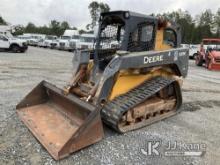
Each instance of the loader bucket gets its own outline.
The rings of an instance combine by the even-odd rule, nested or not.
[[[77,97],[71,94],[67,96],[63,94],[62,90],[51,84],[43,80],[39,85],[32,90],[16,107],[18,115],[24,123],[48,151],[52,155],[54,159],[58,160],[63,158],[67,156],[71,153],[101,140],[104,136],[102,122],[101,123],[100,113],[99,109],[93,105],[87,102],[83,101]]]

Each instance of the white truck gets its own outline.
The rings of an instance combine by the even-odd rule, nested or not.
[[[26,41],[29,46],[29,41],[31,38],[31,34],[29,33],[24,33],[24,34],[16,36],[16,38],[21,39]]]
[[[189,48],[189,55],[190,59],[195,59],[197,55],[200,48],[200,45],[190,45]]]
[[[0,25],[0,50],[7,51],[11,51],[15,53],[20,52],[24,52],[28,49],[27,42],[24,40],[13,37],[14,36],[10,33],[10,29],[8,29],[2,28]]]
[[[52,41],[57,39],[57,36],[49,35],[47,35],[44,40],[43,37],[38,43],[38,47],[49,48],[51,47],[51,43],[54,42]]]
[[[64,34],[60,37],[59,42],[59,44],[58,49],[61,50],[65,50],[72,51],[74,49],[71,45],[70,43],[71,41],[74,42],[79,40],[79,32],[76,30],[65,30]]]
[[[50,47],[52,49],[59,49],[59,42],[60,38],[58,39],[56,39],[51,42]]]
[[[50,48],[51,46],[51,44],[52,42],[57,40],[57,36],[49,35],[48,34],[43,42],[43,47],[46,48]]]
[[[81,34],[79,38],[79,40],[71,40],[70,42],[70,46],[73,50],[78,49],[78,50],[89,49],[93,49],[95,36],[93,35],[95,34],[90,34],[84,33],[86,34]]]
[[[79,42],[76,42],[76,49],[81,49],[79,50],[88,49],[93,49],[94,47],[94,42],[95,38],[94,34],[88,34],[84,33],[86,34],[82,34],[81,33]]]
[[[32,46],[38,46],[38,43],[45,39],[45,36],[47,35],[37,34],[31,34],[31,36],[29,40],[28,41],[29,45]]]
[[[199,45],[189,44],[181,44],[181,47],[186,48],[190,49],[189,50],[189,58],[191,59],[195,59],[196,56],[199,50]]]

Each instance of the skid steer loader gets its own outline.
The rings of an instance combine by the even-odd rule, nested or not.
[[[94,50],[75,51],[73,62],[73,76],[64,88],[60,89],[44,80],[28,94],[16,107],[18,115],[25,124],[56,160],[63,158],[71,153],[101,140],[104,135],[103,130],[102,121],[117,131],[123,133],[140,128],[173,115],[177,113],[182,103],[181,86],[182,82],[182,78],[186,76],[188,71],[188,50],[184,48],[180,48],[180,27],[165,20],[128,11],[114,11],[101,14],[99,24]]]

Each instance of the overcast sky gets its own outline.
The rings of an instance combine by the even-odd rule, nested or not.
[[[21,24],[25,25],[29,22],[32,22],[37,25],[46,25],[53,19],[60,21],[68,21],[72,27],[73,26],[84,28],[90,21],[90,17],[88,9],[88,5],[93,0],[0,0],[0,15],[5,19],[12,24]],[[106,3],[110,5],[111,10],[129,10],[148,14],[155,13],[160,13],[169,11],[173,11],[178,9],[187,10],[193,15],[196,15],[208,8],[212,9],[213,12],[216,12],[218,7],[220,7],[219,0],[96,0],[101,1]]]

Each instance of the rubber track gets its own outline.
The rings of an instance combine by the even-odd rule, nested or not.
[[[121,132],[118,128],[118,124],[124,113],[129,110],[133,108],[139,104],[143,102],[160,91],[162,89],[171,84],[176,80],[172,79],[168,79],[161,77],[157,77],[150,80],[148,80],[143,83],[137,87],[131,90],[127,93],[123,95],[121,95],[117,97],[110,102],[105,105],[101,111],[101,115],[104,122],[116,130],[116,131]]]

